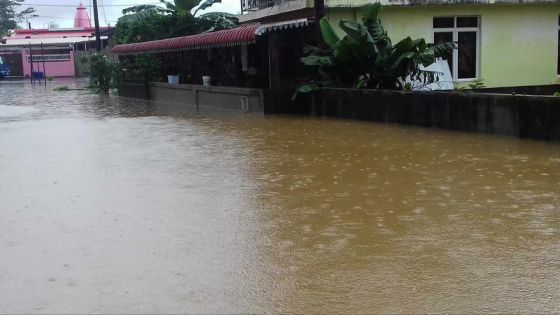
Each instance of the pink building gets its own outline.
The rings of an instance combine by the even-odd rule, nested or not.
[[[0,53],[5,61],[12,65],[12,76],[29,76],[34,72],[42,72],[45,76],[64,77],[76,76],[76,65],[75,56],[91,50],[95,48],[95,28],[91,26],[90,18],[85,7],[80,3],[76,10],[74,22],[74,28],[61,28],[51,27],[47,29],[20,29],[0,41]],[[103,48],[107,45],[111,27],[101,27]]]

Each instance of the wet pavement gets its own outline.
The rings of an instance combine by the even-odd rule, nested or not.
[[[73,81],[37,86],[24,82],[0,82],[0,313],[242,313],[283,312],[314,313],[509,312],[525,313],[560,312],[560,144],[384,124],[339,120],[285,117],[220,116],[209,117],[157,115],[143,102],[96,95],[83,91],[53,92],[55,84],[84,85]]]

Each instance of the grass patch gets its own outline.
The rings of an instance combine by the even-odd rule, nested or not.
[[[63,86],[59,86],[54,88],[53,90],[56,91],[68,91],[71,89],[67,86],[65,85]]]

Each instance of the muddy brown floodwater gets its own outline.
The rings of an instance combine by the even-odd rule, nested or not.
[[[560,145],[552,143],[355,121],[282,117],[173,117],[156,115],[144,103],[88,94],[83,91],[55,92],[48,88],[22,83],[2,82],[0,92],[0,313],[232,313],[293,312],[302,313],[519,312],[560,312]]]

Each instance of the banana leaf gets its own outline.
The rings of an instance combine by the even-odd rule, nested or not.
[[[340,39],[326,18],[322,18],[320,21],[320,27],[321,33],[323,40],[331,49],[335,49],[337,42],[341,40]]]

